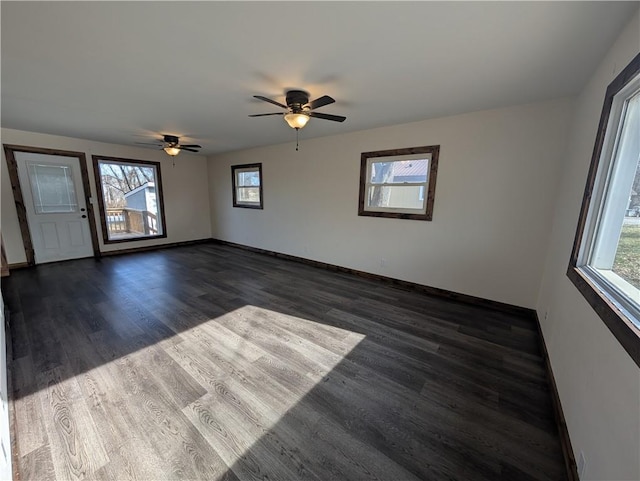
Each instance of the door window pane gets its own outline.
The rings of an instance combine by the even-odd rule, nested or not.
[[[34,205],[36,214],[63,213],[72,213],[78,211],[78,206],[71,167],[66,165],[54,165],[48,164],[28,163],[28,169]]]

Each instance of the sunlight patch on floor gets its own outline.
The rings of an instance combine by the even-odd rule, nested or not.
[[[364,335],[310,320],[254,306],[247,305],[201,325],[182,335],[206,347],[206,359],[199,359],[189,351],[189,343],[177,344],[167,351],[196,379],[210,392],[185,408],[183,412],[219,454],[229,467],[241,460],[244,466],[251,466],[251,448],[257,443],[262,443],[264,449],[277,449],[269,440],[272,430],[292,408],[299,406],[304,397],[334,369],[365,337]],[[301,435],[287,431],[277,434],[295,447],[295,439],[285,439]],[[310,414],[304,421],[310,425],[316,422],[317,413]],[[260,471],[260,464],[256,458],[254,468]]]

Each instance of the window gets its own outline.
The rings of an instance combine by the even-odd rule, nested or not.
[[[232,166],[233,202],[233,206],[246,208],[263,209],[262,192],[262,163],[250,164]]]
[[[160,163],[154,162],[93,156],[93,164],[96,181],[104,243],[125,242],[135,240],[166,237],[160,169]]]
[[[570,278],[636,362],[640,366],[640,54],[609,86],[607,91],[586,188],[568,273]]]
[[[63,165],[45,164],[35,161],[27,161],[28,174],[31,184],[31,189],[34,207],[36,214],[64,213],[72,213],[78,211],[72,168],[68,165]]]
[[[358,215],[365,216],[387,217],[420,220],[432,220],[439,146],[426,146],[391,150],[361,153],[361,160],[359,210]]]

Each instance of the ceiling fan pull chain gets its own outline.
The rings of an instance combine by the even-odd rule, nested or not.
[[[296,151],[299,151],[299,136],[298,138],[299,132],[299,128],[296,128]]]

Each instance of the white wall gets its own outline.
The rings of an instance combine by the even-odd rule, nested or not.
[[[568,264],[600,115],[607,86],[640,50],[640,20],[637,12],[577,99],[569,141],[568,155],[563,161],[563,169],[548,256],[537,307],[548,349],[576,458],[584,451],[587,463],[583,479],[594,480],[640,480],[640,369],[626,353],[566,276]]]
[[[546,251],[559,169],[563,159],[571,109],[570,100],[553,101],[442,118],[309,140],[305,140],[305,132],[321,120],[313,119],[301,134],[300,152],[295,151],[293,129],[290,143],[214,156],[209,159],[212,232],[215,238],[289,254],[525,307],[535,307]],[[441,145],[433,222],[357,216],[361,152],[435,144]],[[263,162],[264,211],[232,208],[231,164]],[[284,128],[288,128],[281,119],[272,118]]]
[[[94,205],[100,248],[102,252],[193,240],[205,239],[211,237],[211,231],[207,177],[207,163],[205,157],[197,155],[182,154],[175,159],[175,168],[172,164],[172,159],[160,150],[103,143],[79,139],[6,129],[1,129],[1,143],[45,148],[84,152],[87,159],[92,195],[96,199],[96,188],[93,174],[92,155],[101,155],[142,160],[160,161],[164,197],[167,238],[105,245],[103,243],[97,202]],[[1,226],[8,262],[12,264],[25,262],[26,258],[21,236],[4,153],[2,150],[0,195],[1,201]]]

